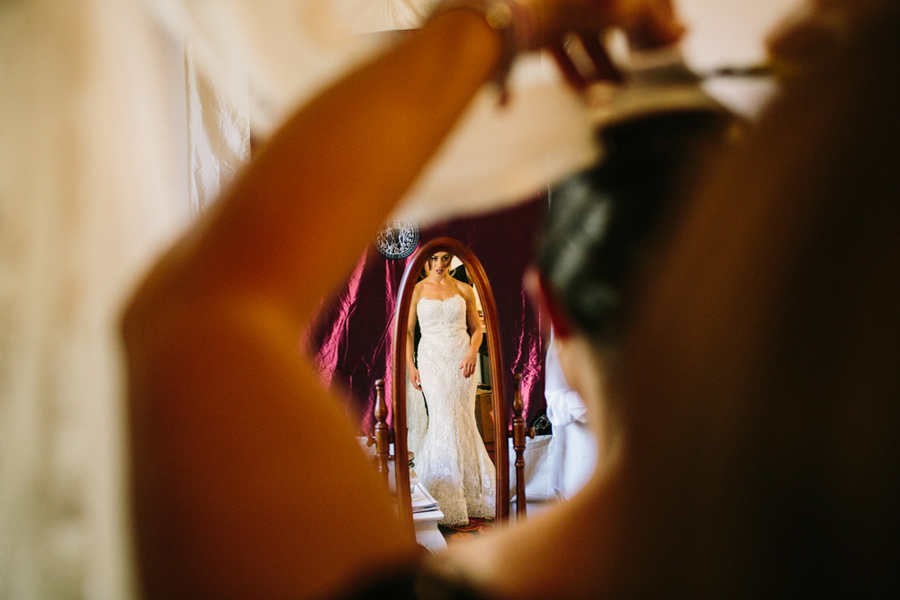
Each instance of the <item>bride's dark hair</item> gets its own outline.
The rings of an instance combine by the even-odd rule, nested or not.
[[[724,143],[734,120],[725,110],[694,110],[672,112],[646,116],[604,128],[599,135],[604,154],[599,164],[551,189],[549,210],[538,246],[536,264],[555,292],[572,325],[603,345],[619,339],[628,305],[625,300],[632,284],[634,270],[650,246],[660,223],[666,220],[687,188],[694,173],[705,169],[713,158],[711,149]]]

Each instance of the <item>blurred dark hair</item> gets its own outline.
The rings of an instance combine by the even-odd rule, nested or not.
[[[690,183],[694,174],[704,169],[714,157],[712,149],[723,144],[735,120],[724,110],[684,110],[640,117],[602,129],[599,134],[604,156],[596,166],[568,180],[551,190],[550,205],[538,246],[536,263],[553,289],[574,326],[602,345],[612,343],[621,338],[635,268],[645,256],[660,222],[665,221]]]

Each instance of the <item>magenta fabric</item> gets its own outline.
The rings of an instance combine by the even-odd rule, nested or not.
[[[304,348],[313,355],[324,382],[333,389],[340,390],[346,395],[350,409],[360,424],[360,430],[370,434],[373,429],[374,381],[384,379],[391,423],[391,363],[394,310],[404,269],[411,258],[395,260],[385,258],[370,244],[345,283],[328,299],[324,301],[317,318],[305,335]],[[511,407],[514,373],[522,374],[522,390],[526,419],[529,424],[545,410],[543,371],[544,342],[541,338],[539,318],[526,295],[523,283],[523,274],[533,255],[535,232],[546,206],[546,198],[542,196],[518,206],[488,215],[454,220],[420,231],[420,244],[441,236],[454,237],[469,247],[482,263],[492,288],[498,309],[507,391],[507,405]]]

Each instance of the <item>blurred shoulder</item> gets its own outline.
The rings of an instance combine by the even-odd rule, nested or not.
[[[474,301],[475,297],[474,291],[471,285],[460,281],[454,280],[456,284],[458,290],[461,295],[468,300]]]

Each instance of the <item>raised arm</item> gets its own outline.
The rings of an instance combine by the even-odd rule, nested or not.
[[[398,522],[380,482],[353,442],[353,432],[339,404],[326,396],[311,365],[298,353],[299,334],[323,295],[337,283],[491,71],[500,53],[500,38],[472,11],[449,11],[395,49],[331,88],[292,118],[264,148],[213,211],[159,263],[128,308],[124,327],[129,369],[135,506],[140,563],[147,597],[302,597],[320,594],[379,562],[398,560],[414,551],[414,542]]]
[[[417,284],[413,290],[407,322],[407,326],[406,333],[407,337],[406,350],[406,358],[408,378],[412,384],[417,390],[421,391],[421,382],[419,373],[415,359],[415,331],[417,323],[417,308],[418,302],[421,296],[421,287]]]
[[[139,563],[146,598],[215,597],[319,597],[380,563],[400,561],[414,552],[413,539],[398,522],[381,483],[358,449],[343,410],[323,391],[313,367],[297,352],[299,334],[321,299],[346,273],[379,224],[411,183],[501,58],[503,37],[475,11],[456,8],[442,13],[390,51],[333,86],[292,117],[252,161],[225,196],[153,269],[126,311],[123,328],[129,379],[133,490]],[[563,25],[547,0],[542,23],[556,34]]]

